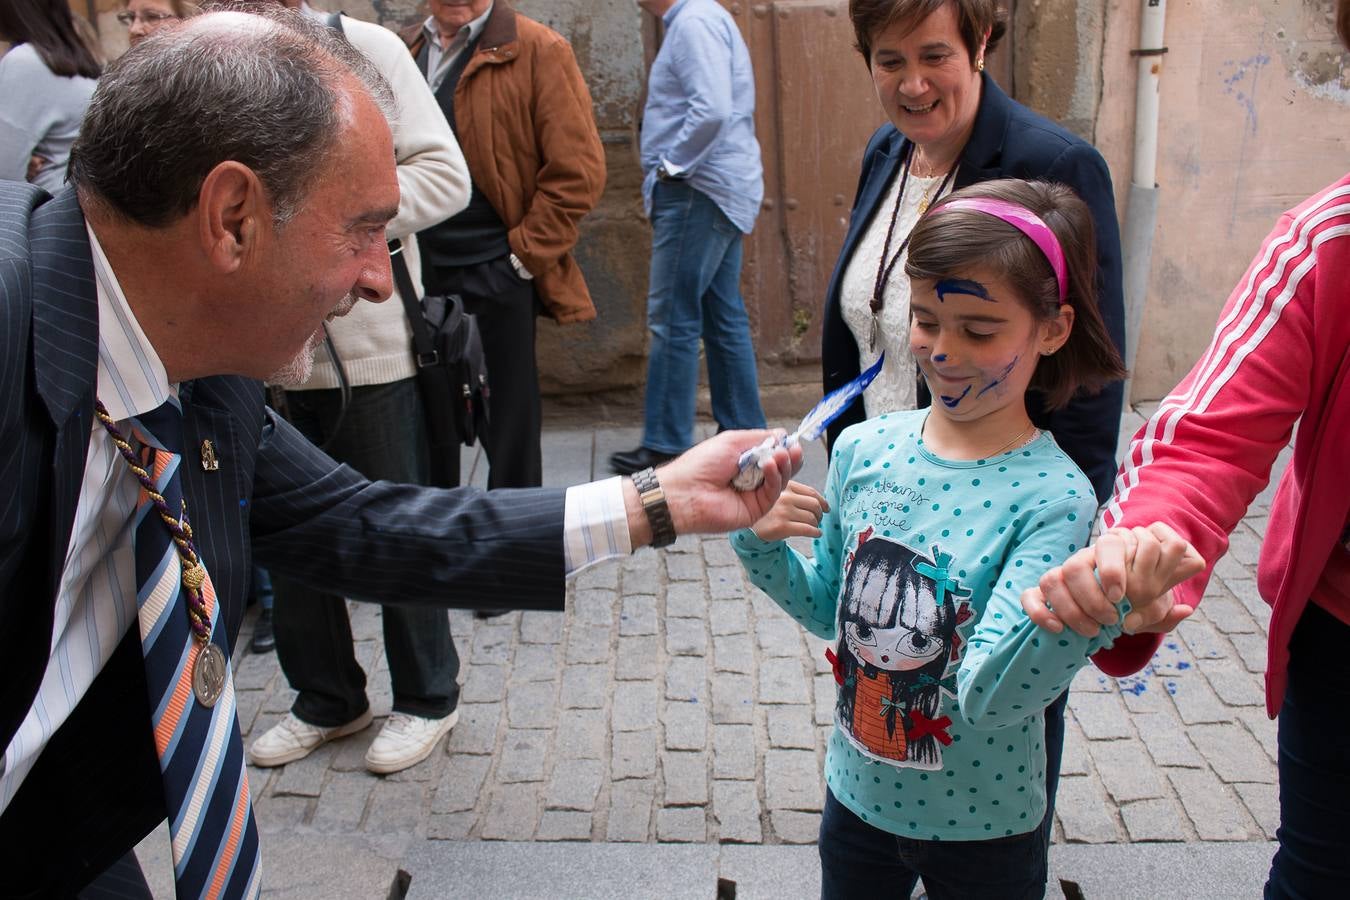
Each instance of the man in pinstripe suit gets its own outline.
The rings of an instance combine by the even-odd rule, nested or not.
[[[726,433],[667,465],[644,496],[628,478],[561,490],[436,490],[367,480],[326,457],[265,408],[258,377],[303,378],[320,319],[389,296],[391,275],[382,231],[399,206],[392,141],[379,105],[386,89],[362,58],[321,27],[223,12],[201,17],[153,39],[109,68],[92,104],[71,168],[75,187],[52,198],[30,186],[0,183],[0,475],[6,487],[0,510],[0,840],[7,859],[4,892],[19,896],[70,896],[123,856],[166,815],[141,651],[130,543],[138,486],[93,415],[96,396],[118,423],[150,411],[175,393],[183,410],[182,489],[227,645],[237,633],[250,571],[250,543],[268,567],[372,602],[417,597],[448,606],[507,596],[515,608],[560,609],[566,572],[682,531],[718,531],[750,524],[768,508],[801,454],[778,451],[758,492],[739,495],[728,487],[739,453],[764,433]]]

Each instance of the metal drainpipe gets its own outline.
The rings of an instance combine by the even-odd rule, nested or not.
[[[1142,0],[1139,49],[1131,51],[1138,64],[1135,119],[1133,169],[1123,233],[1123,285],[1126,319],[1126,365],[1132,372],[1136,360],[1151,263],[1151,250],[1157,214],[1156,164],[1160,74],[1163,56],[1168,50],[1163,44],[1166,0]],[[1131,381],[1127,379],[1124,392],[1126,409],[1130,407]]]

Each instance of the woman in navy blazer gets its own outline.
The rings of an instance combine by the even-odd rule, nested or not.
[[[858,328],[844,321],[844,277],[861,243],[871,236],[873,253],[881,249],[880,264],[869,261],[853,281],[893,292],[896,281],[904,278],[901,245],[907,235],[896,226],[912,219],[945,193],[983,181],[1008,177],[1059,182],[1072,188],[1089,206],[1095,223],[1100,311],[1110,336],[1124,356],[1124,322],[1120,241],[1110,173],[1100,154],[1088,143],[1008,97],[984,71],[984,56],[1004,33],[1006,13],[998,0],[850,0],[850,12],[859,48],[868,64],[882,106],[891,121],[876,130],[866,149],[846,238],[829,283],[824,310],[822,360],[824,387],[827,393],[855,378],[861,370]],[[1096,394],[1076,396],[1066,407],[1050,413],[1039,394],[1028,394],[1028,413],[1036,426],[1048,432],[1089,478],[1100,503],[1109,497],[1116,469],[1116,450],[1124,387],[1119,381]],[[1067,693],[1046,709],[1047,840],[1052,821],[1063,740]],[[860,397],[829,427],[826,444],[830,447],[843,429],[866,418],[864,398]],[[906,185],[917,194],[927,183],[931,192],[901,215]],[[928,392],[914,369],[917,385],[910,385],[918,407],[929,405]],[[907,321],[908,309],[889,311],[890,323]],[[907,336],[888,335],[892,342],[907,348]],[[875,242],[888,230],[893,233],[879,249]],[[878,304],[872,303],[874,322],[879,321]],[[873,415],[891,410],[872,408]]]
[[[1096,228],[1100,309],[1109,334],[1124,355],[1124,324],[1121,251],[1111,177],[1103,158],[1092,145],[1008,97],[982,69],[982,55],[973,56],[969,69],[978,86],[969,135],[956,160],[952,191],[982,181],[1008,177],[1056,181],[1071,187],[1091,208]],[[889,215],[882,202],[912,152],[923,149],[890,122],[876,130],[866,149],[846,237],[827,289],[823,323],[822,367],[826,392],[845,384],[860,373],[858,342],[841,315],[842,278],[859,242],[878,212]],[[1030,416],[1038,427],[1051,432],[1059,444],[1089,478],[1100,502],[1108,498],[1116,469],[1116,451],[1124,386],[1117,382],[1094,396],[1079,396],[1061,410],[1049,414],[1037,394],[1029,396]],[[830,445],[844,428],[865,418],[863,401],[858,399],[831,425],[827,438]],[[849,7],[857,28],[861,6],[921,6],[923,0],[853,0]],[[960,20],[960,7],[996,6],[988,0],[950,0],[927,19],[931,21],[949,10],[952,19]],[[869,56],[869,65],[879,83],[885,76]],[[918,384],[919,406],[927,405],[926,389]],[[967,51],[958,26],[952,36]],[[1001,35],[1001,21],[993,29]]]

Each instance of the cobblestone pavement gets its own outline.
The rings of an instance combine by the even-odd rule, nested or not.
[[[585,571],[569,585],[566,613],[525,612],[477,621],[467,611],[449,613],[465,676],[458,726],[428,761],[400,774],[381,778],[364,771],[363,755],[380,724],[277,770],[249,769],[262,830],[373,838],[398,834],[452,841],[706,842],[791,845],[815,840],[822,795],[821,769],[834,689],[822,642],[810,637],[745,580],[726,539],[684,536],[664,552],[650,550]],[[1115,680],[1088,667],[1073,683],[1055,835],[1058,841],[1074,843],[1260,841],[1273,839],[1277,821],[1275,726],[1264,714],[1262,678],[1269,611],[1256,592],[1255,568],[1269,497],[1264,495],[1238,530],[1199,611],[1166,641],[1151,665],[1136,677]],[[551,430],[544,441],[548,483],[567,484],[602,476],[609,452],[636,444],[635,430]],[[238,714],[247,742],[269,728],[289,709],[293,696],[272,655],[237,657]],[[350,605],[358,657],[371,675],[369,691],[377,718],[388,714],[391,699],[377,606]],[[823,454],[815,450],[804,477],[822,482]]]

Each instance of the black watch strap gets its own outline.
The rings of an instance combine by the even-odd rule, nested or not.
[[[657,548],[668,546],[676,540],[676,534],[664,492],[654,471],[650,466],[633,474],[632,478],[652,530],[652,547]]]

